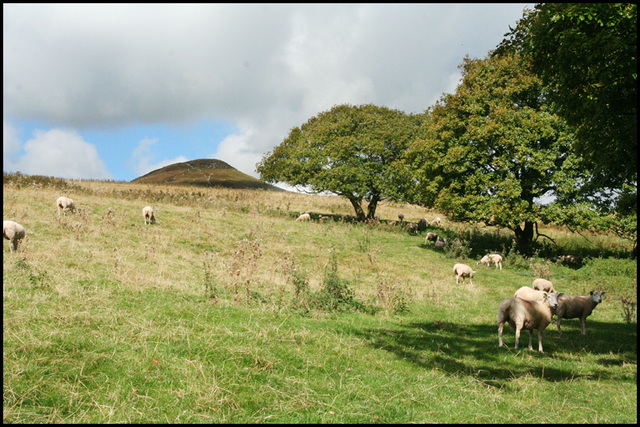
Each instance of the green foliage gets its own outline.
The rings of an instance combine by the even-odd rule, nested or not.
[[[263,180],[270,182],[281,181],[293,186],[302,186],[313,192],[330,192],[347,198],[352,204],[358,219],[373,218],[378,201],[390,198],[397,199],[401,197],[403,188],[408,184],[406,167],[402,162],[402,157],[418,126],[419,116],[408,115],[400,111],[368,104],[360,106],[339,105],[310,119],[300,127],[293,128],[285,140],[271,152],[266,154],[256,168]],[[361,204],[363,200],[369,202],[366,216]]]
[[[526,63],[517,56],[503,56],[481,60],[466,58],[462,65],[463,79],[455,94],[446,96],[428,112],[421,139],[414,142],[407,156],[415,171],[419,187],[424,188],[415,201],[428,206],[432,205],[443,211],[454,221],[479,222],[506,227],[515,232],[520,252],[530,254],[534,233],[533,224],[540,219],[540,206],[535,202],[539,198],[553,194],[564,201],[564,192],[572,191],[586,171],[578,169],[575,155],[569,150],[573,136],[562,120],[549,112],[545,104],[541,81],[528,71]]]
[[[540,3],[532,10],[527,10],[515,29],[511,29],[496,51],[498,55],[515,51],[522,53],[531,59],[533,72],[542,78],[555,111],[575,127],[577,136],[573,148],[585,158],[591,171],[587,185],[601,191],[605,188],[620,190],[623,184],[634,186],[633,199],[637,199],[637,3]]]

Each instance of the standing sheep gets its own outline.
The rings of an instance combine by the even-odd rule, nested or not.
[[[554,286],[553,285],[551,281],[544,279],[540,278],[536,278],[533,282],[532,284],[532,288],[536,290],[544,291],[549,292],[555,292]]]
[[[142,209],[142,213],[145,223],[146,226],[147,224],[147,219],[149,222],[149,224],[154,224],[156,221],[153,208],[150,206],[146,206]]]
[[[68,210],[72,212],[72,213],[76,212],[76,209],[73,200],[67,197],[63,196],[62,196],[57,199],[56,204],[58,208],[58,214],[60,217],[61,213],[61,209],[64,215],[66,215],[66,211]]]
[[[516,297],[530,301],[537,301],[541,302],[544,301],[546,292],[545,291],[537,290],[527,286],[523,286],[514,293],[514,297]]]
[[[430,232],[428,232],[426,236],[425,242],[425,246],[429,241],[433,241],[434,243],[438,240],[439,236],[437,234]]]
[[[470,281],[470,284],[473,285],[472,280],[471,280],[473,276],[476,272],[472,270],[473,269],[469,266],[465,264],[455,264],[453,268],[453,271],[455,275],[457,285],[459,282],[459,278],[462,278],[463,283],[465,277],[469,277]]]
[[[14,252],[17,251],[18,243],[26,236],[26,232],[23,226],[13,221],[5,220],[7,221],[3,221],[3,234],[4,238],[10,241],[10,252]]]
[[[601,302],[605,292],[603,291],[591,291],[589,296],[564,296],[558,300],[558,307],[556,311],[557,321],[556,323],[559,333],[562,334],[560,326],[561,321],[564,317],[566,319],[579,318],[580,322],[582,335],[586,335],[586,329],[585,327],[586,319],[592,312],[595,307]]]
[[[542,333],[547,326],[551,323],[553,312],[558,305],[558,299],[562,294],[553,293],[549,294],[545,294],[544,302],[536,301],[529,301],[516,297],[510,297],[503,300],[499,306],[497,319],[498,325],[499,347],[503,346],[502,334],[505,323],[509,323],[510,326],[515,329],[515,349],[518,349],[520,334],[523,329],[529,331],[529,343],[528,348],[532,351],[532,331],[536,330],[538,334],[539,353],[543,353],[542,338]]]
[[[488,266],[492,263],[501,270],[502,270],[502,256],[498,254],[489,254],[484,256],[481,260],[477,262],[478,266],[480,264],[484,264]]]
[[[295,220],[298,221],[303,221],[307,222],[310,221],[310,214],[305,212],[305,213],[300,214],[300,216]]]
[[[400,214],[399,212],[398,217],[401,222],[404,220],[404,215],[401,213]]]

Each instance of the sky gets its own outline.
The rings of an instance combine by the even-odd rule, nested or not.
[[[287,137],[290,130],[338,104],[373,104],[418,114],[436,103],[444,93],[453,93],[461,78],[459,66],[465,56],[484,59],[533,3],[467,4],[262,4],[3,4],[3,9],[3,171],[65,178],[129,181],[168,164],[206,158],[222,160],[240,171],[258,178],[255,165]]]

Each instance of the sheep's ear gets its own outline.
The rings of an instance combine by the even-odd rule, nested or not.
[[[593,295],[594,291],[592,291],[594,290],[590,291],[590,295]]]
[[[565,294],[563,293],[558,293],[557,296],[557,298],[559,298]]]

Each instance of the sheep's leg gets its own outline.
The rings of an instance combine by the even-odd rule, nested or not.
[[[538,330],[538,334],[539,352],[541,353],[545,353],[543,352],[542,339],[542,331],[540,330]]]
[[[532,331],[530,330],[528,330],[529,337],[529,341],[528,348],[530,350],[532,350]]]
[[[580,319],[581,329],[582,335],[586,335],[586,318],[582,318]]]
[[[516,326],[515,339],[515,349],[518,349],[520,334],[521,329]]]
[[[499,347],[502,347],[503,345],[502,335],[503,333],[504,323],[500,323],[499,326],[498,330],[499,342]]]
[[[559,333],[561,336],[562,332],[560,326],[560,325],[562,318],[560,317],[558,317],[556,322]]]

